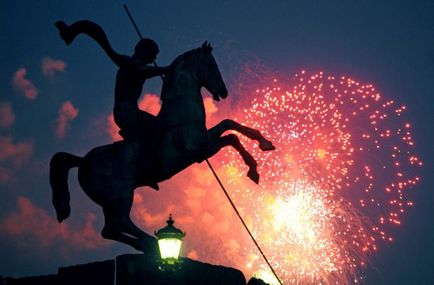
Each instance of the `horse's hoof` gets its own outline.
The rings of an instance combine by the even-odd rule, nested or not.
[[[55,24],[55,25],[58,30],[61,37],[67,45],[70,45],[73,39],[69,30],[69,26],[65,23],[62,21],[57,21]]]
[[[269,151],[274,150],[276,149],[274,145],[270,141],[266,140],[260,143],[259,148],[263,151]]]
[[[247,175],[251,180],[257,184],[259,184],[259,175],[257,171],[255,170],[249,170],[247,174]]]

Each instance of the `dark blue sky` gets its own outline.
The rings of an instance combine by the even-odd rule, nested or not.
[[[360,81],[373,83],[382,94],[408,106],[408,115],[413,126],[416,149],[425,164],[420,174],[422,181],[414,190],[415,206],[405,215],[402,226],[394,232],[395,242],[381,247],[378,253],[371,257],[372,266],[365,272],[366,284],[434,284],[434,179],[433,156],[434,134],[434,1],[425,1],[212,1],[127,1],[144,35],[158,41],[160,48],[159,63],[165,65],[181,53],[198,46],[207,39],[214,45],[214,53],[228,86],[233,83],[241,65],[245,62],[259,62],[271,70],[289,76],[302,69],[348,75]],[[138,38],[126,17],[121,1],[46,1],[16,1],[0,1],[0,104],[11,106],[15,122],[0,124],[0,138],[12,140],[16,157],[7,155],[7,142],[0,145],[0,192],[0,220],[4,220],[18,209],[19,196],[24,210],[27,201],[48,215],[53,215],[48,178],[48,161],[53,153],[63,150],[83,154],[94,146],[109,143],[111,139],[104,130],[98,130],[101,120],[112,111],[115,67],[92,41],[81,39],[68,48],[59,38],[53,22],[60,19],[69,22],[80,19],[90,19],[104,27],[115,49],[129,55]],[[39,243],[32,245],[35,235],[27,233],[16,238],[1,234],[0,239],[0,276],[38,275],[55,272],[57,266],[110,258],[118,254],[132,251],[123,246],[111,245],[109,249],[96,246],[90,249],[66,254],[50,252],[62,247],[57,244],[66,242],[53,239],[53,249]],[[55,132],[58,127],[58,110],[65,101],[70,101],[79,113],[70,120],[63,139],[56,137]],[[40,92],[35,100],[27,99],[13,83],[14,73],[25,67],[25,78],[32,82]],[[96,229],[102,225],[99,209],[88,201],[84,194],[73,194],[83,208],[83,213],[77,213],[77,224],[87,222],[86,212],[97,214]],[[41,60],[47,57],[66,63],[66,68],[50,76],[41,72]],[[158,93],[161,82],[155,80],[146,84],[147,91]],[[35,229],[43,229],[45,225],[34,224]]]

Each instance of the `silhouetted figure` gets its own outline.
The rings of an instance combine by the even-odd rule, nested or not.
[[[212,156],[225,146],[232,146],[237,150],[249,168],[247,176],[257,184],[259,180],[256,161],[242,145],[235,134],[221,135],[228,130],[234,130],[250,138],[258,141],[260,149],[265,151],[275,149],[272,143],[263,137],[260,132],[228,119],[224,120],[209,130],[205,126],[205,110],[200,90],[203,86],[211,93],[214,99],[218,101],[227,97],[227,91],[212,53],[212,48],[206,41],[201,47],[179,55],[171,65],[173,71],[166,75],[161,94],[162,106],[157,118],[160,137],[157,144],[151,147],[145,140],[127,140],[95,148],[82,158],[71,154],[62,152],[54,155],[50,163],[50,182],[53,192],[53,202],[59,223],[70,215],[68,182],[67,181],[69,168],[78,167],[78,177],[81,187],[91,199],[103,208],[105,223],[102,233],[103,238],[116,240],[128,244],[137,249],[149,253],[154,253],[157,248],[156,240],[139,229],[131,220],[129,215],[132,206],[134,189],[141,186],[152,186],[171,177],[192,164],[203,160]],[[105,51],[110,55],[111,51]]]
[[[166,74],[170,71],[170,67],[159,67],[147,65],[154,62],[159,52],[157,44],[152,39],[142,39],[137,43],[133,56],[122,55],[113,50],[103,29],[98,25],[90,21],[85,20],[81,20],[68,25],[61,21],[56,22],[60,35],[67,45],[71,44],[78,34],[83,34],[87,35],[96,41],[103,49],[109,57],[119,68],[117,72],[115,90],[114,118],[115,122],[121,129],[119,133],[124,139],[131,140],[146,140],[151,144],[150,140],[157,137],[158,124],[155,116],[138,108],[138,100],[142,93],[143,86],[146,80],[153,77]]]

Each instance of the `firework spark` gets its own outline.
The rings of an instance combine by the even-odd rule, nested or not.
[[[285,85],[276,80],[269,87],[258,90],[250,106],[236,120],[259,130],[274,142],[277,151],[263,153],[250,140],[243,141],[257,159],[261,175],[261,190],[255,189],[241,179],[245,174],[244,167],[235,152],[226,152],[226,174],[237,191],[233,194],[255,235],[260,242],[283,281],[292,284],[340,284],[357,283],[360,279],[360,269],[366,266],[368,256],[376,251],[380,240],[392,241],[390,226],[401,224],[401,217],[413,203],[409,198],[408,191],[420,180],[416,173],[422,162],[414,152],[414,143],[411,132],[411,124],[403,119],[406,106],[397,106],[393,100],[385,100],[372,84],[362,84],[348,77],[327,76],[322,72],[310,75],[303,71]],[[250,248],[246,248],[246,255],[250,257],[246,267],[259,270],[256,276],[267,274],[261,259]]]

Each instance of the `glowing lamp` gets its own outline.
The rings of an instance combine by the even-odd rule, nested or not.
[[[169,269],[176,269],[179,264],[179,260],[178,259],[182,243],[182,239],[185,237],[186,233],[177,228],[173,225],[175,221],[172,218],[171,213],[167,222],[167,226],[155,232],[155,236],[157,237],[162,263],[160,269],[164,270]]]

